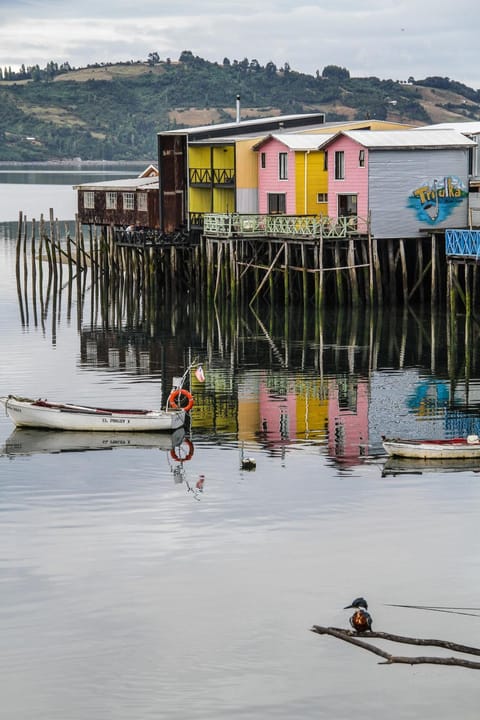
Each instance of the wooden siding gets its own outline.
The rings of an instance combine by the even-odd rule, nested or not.
[[[338,217],[338,195],[357,195],[357,216],[364,218],[368,217],[368,151],[365,149],[365,167],[359,167],[359,152],[362,148],[359,144],[347,137],[341,136],[328,145],[328,216],[333,217]],[[344,151],[344,180],[335,180],[335,155],[336,151]]]
[[[286,214],[296,215],[296,182],[295,153],[287,148],[284,144],[273,138],[263,145],[261,151],[257,153],[259,185],[259,212],[262,214],[268,214],[268,194],[285,194],[286,198]],[[287,179],[284,180],[279,178],[279,153],[286,153],[288,166],[287,175]],[[261,167],[261,153],[265,153],[266,164],[265,169]]]
[[[83,224],[127,226],[131,225],[159,229],[159,197],[158,188],[133,190],[135,198],[133,210],[123,208],[123,192],[132,192],[131,188],[125,190],[114,188],[110,190],[100,189],[78,190],[78,212],[79,220]],[[114,192],[116,196],[116,209],[106,209],[106,200],[107,192]],[[86,208],[84,204],[85,192],[94,192],[94,208]],[[138,198],[139,194],[147,194],[147,211],[138,209]]]
[[[311,152],[301,151],[295,152],[296,160],[296,214],[318,214],[327,215],[327,204],[323,203],[319,204],[317,200],[318,193],[327,193],[328,187],[328,173],[324,169],[324,155],[323,151],[309,151]]]
[[[188,165],[187,150],[187,135],[158,135],[158,149],[160,184],[160,229],[165,232],[172,232],[188,224],[188,201],[187,190],[188,186],[187,169]]]

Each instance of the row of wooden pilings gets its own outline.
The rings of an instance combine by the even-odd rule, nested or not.
[[[366,316],[362,302],[352,308],[347,304],[335,306],[335,312],[316,312],[309,301],[301,311],[302,302],[282,305],[284,295],[311,286],[297,282],[304,279],[304,269],[289,268],[295,279],[288,284],[279,270],[267,272],[279,252],[284,252],[283,244],[270,248],[272,262],[257,268],[247,263],[248,253],[237,243],[209,243],[204,241],[195,247],[152,247],[130,248],[116,245],[108,230],[79,226],[63,227],[51,216],[36,222],[20,217],[17,239],[17,284],[22,321],[28,326],[32,315],[35,324],[44,324],[48,315],[52,325],[52,336],[55,341],[57,323],[66,297],[67,321],[75,311],[79,328],[88,320],[91,327],[114,328],[154,328],[165,321],[165,308],[171,328],[181,327],[188,315],[200,336],[206,340],[216,335],[225,352],[253,316],[264,336],[270,338],[276,333],[286,338],[307,338],[318,334],[318,347],[322,345],[325,326],[337,325],[335,343],[355,345],[352,334],[362,327]],[[448,262],[446,269],[446,304],[439,301],[430,313],[430,320],[424,321],[426,302],[420,302],[421,312],[407,303],[398,304],[395,314],[406,329],[408,316],[414,319],[419,342],[430,348],[432,369],[448,346],[449,376],[457,377],[457,349],[465,347],[465,373],[476,366],[476,347],[480,339],[480,320],[475,311],[480,295],[477,265]],[[404,358],[407,332],[398,327],[388,326],[394,316],[385,305],[367,306],[368,316],[382,318],[383,332],[388,334],[389,357]],[[371,367],[375,367],[379,346],[368,335],[361,342],[372,349]],[[431,282],[429,261],[422,266],[427,280]],[[242,272],[249,273],[251,288],[241,276]],[[447,324],[438,317],[443,317],[448,310]],[[90,313],[89,319],[83,311],[87,305]],[[311,301],[306,292],[299,297]],[[266,277],[260,292],[254,295]],[[428,300],[428,287],[423,291]]]
[[[178,293],[204,294],[213,303],[238,302],[252,306],[261,299],[276,305],[301,304],[320,308],[329,305],[354,307],[430,303],[433,309],[460,299],[471,313],[480,289],[477,279],[477,265],[464,265],[464,272],[446,259],[443,237],[432,234],[421,238],[379,240],[368,235],[332,240],[322,240],[238,237],[230,239],[203,238],[196,244],[150,243],[130,245],[117,242],[115,228],[80,225],[79,221],[62,228],[50,210],[49,220],[29,221],[20,213],[17,240],[17,274],[21,271],[21,254],[25,273],[27,266],[27,247],[31,247],[31,274],[48,272],[48,282],[61,283],[65,272],[80,281],[81,273],[88,268],[94,281],[101,278],[109,284],[122,281],[146,289],[147,295],[157,300]]]

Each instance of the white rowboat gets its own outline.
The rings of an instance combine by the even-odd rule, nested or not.
[[[6,412],[17,427],[29,427],[46,428],[58,430],[98,432],[147,432],[172,431],[184,426],[186,419],[186,411],[180,408],[168,408],[164,410],[150,410],[101,408],[43,400],[36,400],[9,395],[0,399],[4,404]]]
[[[447,460],[465,458],[478,458],[480,461],[480,438],[476,435],[471,435],[465,438],[456,438],[445,440],[438,440],[421,439],[417,440],[403,439],[392,439],[382,438],[383,446],[388,455],[398,457],[424,459],[443,459]]]

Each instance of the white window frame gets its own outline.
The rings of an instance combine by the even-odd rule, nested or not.
[[[317,202],[318,204],[323,203],[328,203],[328,193],[319,193],[321,192],[317,193]]]
[[[138,192],[137,195],[137,210],[140,211],[148,211],[148,197],[147,192]]]
[[[335,180],[345,180],[345,155],[344,151],[335,151]]]
[[[278,162],[279,180],[288,180],[288,152],[279,152],[278,157]]]
[[[109,210],[116,210],[117,206],[117,193],[112,191],[107,191],[106,194],[106,209]]]
[[[123,210],[135,210],[135,193],[133,192],[124,192],[123,195]]]
[[[84,191],[83,194],[83,205],[84,209],[94,209],[95,207],[95,195],[94,191]]]

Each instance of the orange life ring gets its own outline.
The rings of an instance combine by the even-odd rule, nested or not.
[[[178,462],[183,462],[187,461],[191,459],[194,453],[194,447],[192,442],[186,437],[182,442],[182,444],[176,448],[171,448],[170,453],[172,459]],[[188,449],[185,457],[179,456],[176,451],[177,449],[179,450],[185,443]]]
[[[182,388],[179,388],[171,393],[169,397],[169,404],[171,408],[176,409],[182,409],[186,412],[190,411],[194,404],[194,400],[192,394],[188,391]],[[180,403],[180,401],[177,405],[176,399],[182,396],[188,400],[187,405],[183,407]]]

